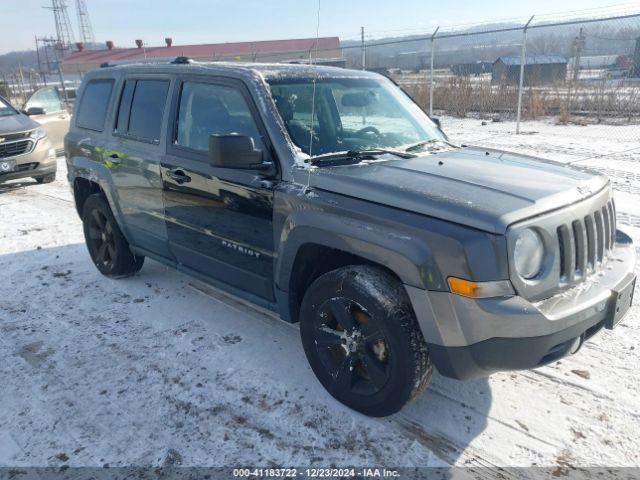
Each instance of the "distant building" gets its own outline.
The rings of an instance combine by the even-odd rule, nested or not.
[[[492,72],[493,63],[489,62],[477,61],[477,62],[457,64],[451,66],[451,70],[454,75],[461,76],[480,75],[486,73]]]
[[[548,85],[556,83],[564,83],[566,79],[567,69],[567,59],[559,55],[526,55],[524,67],[524,85],[529,86],[533,86]],[[521,56],[504,56],[500,57],[493,63],[492,72],[492,84],[507,85],[519,84],[519,80],[521,63]]]
[[[430,57],[427,53],[423,52],[413,51],[415,52],[402,52],[397,54],[395,58],[395,67],[404,70],[421,70],[428,67],[430,61]]]
[[[342,52],[338,37],[322,37],[317,39],[313,38],[282,40],[190,45],[174,45],[171,38],[165,39],[166,46],[147,47],[141,40],[136,40],[136,48],[116,48],[111,40],[106,42],[107,50],[90,50],[80,49],[63,59],[63,72],[70,74],[84,73],[105,63],[114,64],[136,61],[168,60],[181,56],[189,57],[197,61],[294,62],[308,62],[310,57],[324,63],[342,61]],[[317,42],[317,55],[315,54]]]

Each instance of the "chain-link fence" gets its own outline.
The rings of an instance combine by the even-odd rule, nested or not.
[[[435,28],[428,34],[373,40],[364,31],[352,40],[341,40],[342,58],[335,58],[336,52],[314,47],[304,51],[262,54],[254,53],[249,58],[212,56],[213,61],[268,61],[326,63],[378,71],[391,77],[427,111],[436,116],[449,116],[462,119],[478,119],[488,122],[514,122],[513,131],[520,130],[520,120],[527,121],[543,119],[566,125],[582,125],[595,124],[610,128],[611,136],[634,136],[640,142],[640,14],[625,14],[603,18],[563,21],[545,21],[543,16],[498,27],[494,25],[469,26],[456,30]],[[46,74],[20,69],[9,75],[0,76],[0,94],[10,98],[15,105],[22,105],[31,93],[45,85],[60,84],[55,71]],[[636,126],[633,130],[617,126]]]
[[[560,124],[596,124],[612,126],[635,125],[636,138],[640,141],[640,14],[594,19],[576,20],[561,22],[537,22],[534,16],[528,22],[504,28],[469,28],[458,31],[435,29],[431,35],[366,42],[358,46],[355,42],[344,49],[348,67],[362,67],[362,47],[366,50],[366,68],[387,73],[425,109],[433,114],[464,118],[476,118],[488,121],[516,121],[515,130],[520,130],[520,120],[551,119]],[[629,130],[625,128],[624,135],[629,136]],[[621,131],[611,128],[613,134]]]

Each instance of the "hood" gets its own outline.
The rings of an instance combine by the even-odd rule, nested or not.
[[[20,113],[20,114],[4,116],[0,116],[0,137],[4,134],[17,133],[35,129],[40,125],[36,122],[24,114]]]
[[[310,184],[314,187],[450,221],[493,233],[504,234],[508,226],[518,221],[568,205],[590,196],[603,189],[609,183],[607,178],[594,172],[532,157],[499,151],[475,148],[461,148],[408,159],[397,159],[391,156],[383,157],[378,161],[347,166],[314,168],[310,177]]]

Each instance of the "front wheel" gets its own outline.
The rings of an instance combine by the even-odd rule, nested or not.
[[[132,275],[142,268],[145,257],[134,255],[131,251],[127,241],[120,230],[108,204],[103,194],[93,194],[88,197],[83,207],[82,219],[85,239],[89,253],[95,265],[102,274],[111,277],[124,277]]]
[[[348,266],[327,273],[315,280],[304,295],[300,315],[300,328],[303,346],[308,360],[316,376],[329,393],[342,403],[362,413],[373,416],[384,416],[394,414],[425,389],[431,379],[432,369],[430,357],[407,295],[401,283],[383,270],[369,266]]]

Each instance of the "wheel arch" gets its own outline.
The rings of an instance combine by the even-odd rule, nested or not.
[[[299,225],[289,230],[285,228],[275,268],[276,288],[283,293],[287,304],[285,309],[281,308],[286,318],[293,322],[298,321],[298,314],[304,293],[315,278],[333,269],[348,265],[363,264],[377,266],[403,283],[420,288],[428,288],[434,277],[425,266],[430,264],[430,254],[426,246],[412,242],[395,240],[379,229],[374,233],[356,224],[342,224],[345,228],[341,230],[334,224],[331,229],[309,225]],[[323,221],[327,223],[327,218],[323,216]],[[358,231],[366,233],[358,235]]]
[[[117,193],[113,184],[110,170],[105,166],[94,161],[81,157],[74,157],[69,160],[68,165],[68,178],[73,190],[75,205],[77,211],[80,217],[82,217],[82,209],[88,196],[95,193],[100,193],[104,195],[118,225],[125,237],[130,241],[128,232],[124,224],[122,215],[117,198]]]

